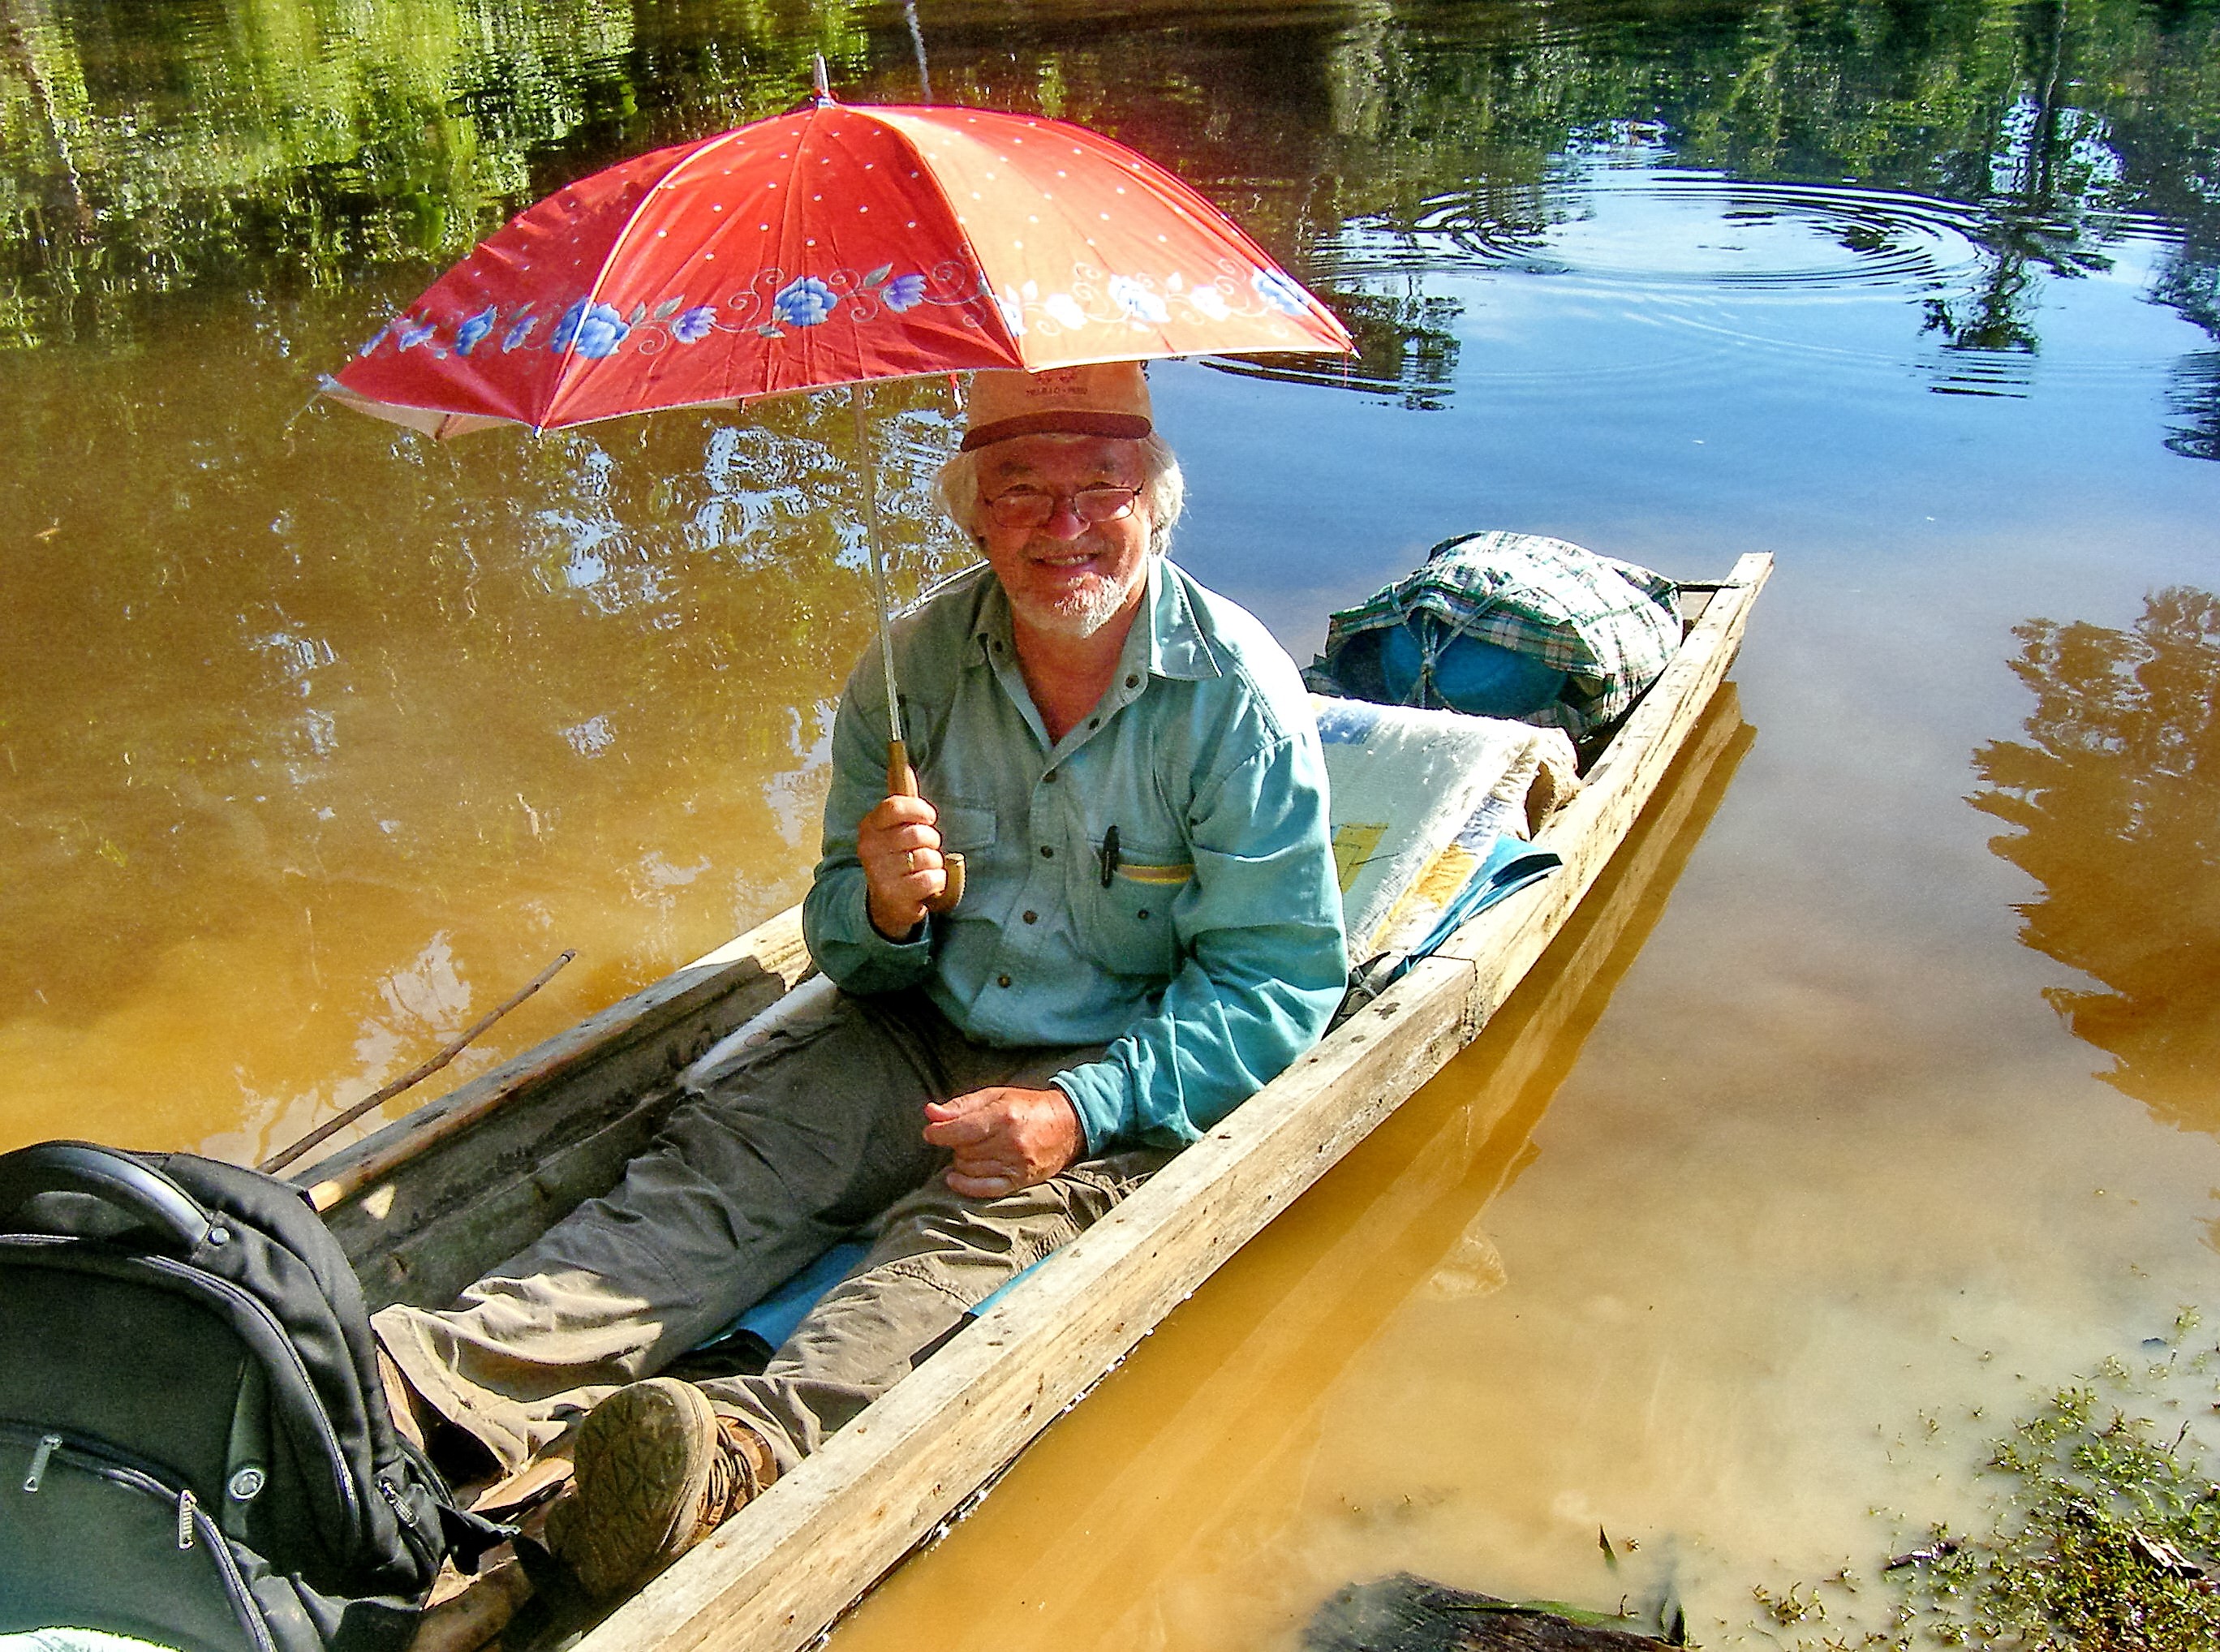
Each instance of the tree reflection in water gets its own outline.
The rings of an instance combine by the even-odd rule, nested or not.
[[[2186,587],[2149,595],[2142,617],[2129,630],[2034,620],[2015,629],[2024,646],[2012,668],[2037,697],[2026,741],[1996,742],[1978,751],[1973,761],[1986,786],[1968,801],[2020,832],[1992,839],[1992,848],[2043,885],[2043,898],[2022,905],[2024,943],[2097,979],[2108,991],[2049,987],[2044,994],[2077,1036],[2117,1057],[2106,1080],[2173,1125],[2220,1135],[2220,595]]]
[[[2220,460],[2220,351],[2204,351],[2186,357],[2174,370],[2169,397],[2169,409],[2179,418],[2166,439],[2166,446],[2185,457]]]

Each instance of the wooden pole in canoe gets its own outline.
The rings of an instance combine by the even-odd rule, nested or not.
[[[471,1043],[537,991],[577,956],[576,949],[566,949],[518,991],[426,1061],[256,1166],[264,1174],[273,1174],[393,1097],[418,1084],[449,1063]]]

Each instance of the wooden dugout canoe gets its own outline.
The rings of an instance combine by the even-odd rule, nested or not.
[[[1722,683],[1772,558],[1746,555],[1718,586],[1683,588],[1692,622],[1674,658],[1587,771],[1582,789],[1536,837],[1564,861],[1559,872],[1478,917],[950,1342],[812,1457],[587,1634],[578,1652],[790,1651],[808,1643],[1020,1452],[1213,1272],[1474,1038],[1564,925],[1631,828]],[[297,1175],[356,1266],[373,1308],[396,1300],[439,1306],[580,1201],[610,1187],[679,1099],[676,1075],[717,1040],[772,1005],[813,972],[795,909]]]

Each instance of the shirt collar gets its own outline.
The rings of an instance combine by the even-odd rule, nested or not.
[[[995,656],[1014,662],[1015,655],[1011,610],[1006,594],[989,570],[983,574],[983,588],[971,632],[973,642],[966,664],[976,666],[990,664]]]
[[[1148,623],[1148,667],[1152,675],[1182,680],[1207,680],[1224,674],[1197,619],[1185,579],[1160,553],[1151,558],[1144,615]]]

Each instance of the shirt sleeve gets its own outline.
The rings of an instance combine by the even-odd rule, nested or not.
[[[932,963],[932,921],[929,918],[914,938],[891,941],[876,931],[869,918],[867,880],[856,852],[859,821],[886,794],[883,693],[877,697],[876,721],[868,690],[859,693],[858,680],[868,674],[860,668],[845,689],[836,714],[832,747],[832,776],[825,814],[820,857],[802,907],[804,938],[813,960],[839,988],[855,994],[883,993],[917,985],[929,975]]]
[[[1194,878],[1173,907],[1183,962],[1154,1009],[1113,1042],[1102,1057],[1057,1075],[1085,1127],[1090,1156],[1132,1141],[1171,1147],[1194,1140],[1279,1073],[1322,1034],[1346,987],[1347,964],[1330,834],[1325,761],[1314,731],[1304,729],[1275,740],[1238,766],[1196,803],[1192,827]]]

